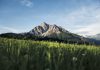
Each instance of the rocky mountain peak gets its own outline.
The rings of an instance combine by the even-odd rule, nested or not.
[[[70,32],[61,27],[54,24],[55,25],[50,25],[45,22],[44,22],[42,23],[38,26],[35,27],[30,31],[26,33],[14,34],[6,34],[9,36],[10,35],[12,37],[16,35],[16,36],[19,35],[18,38],[21,36],[24,36],[26,38],[35,38],[33,37],[38,36],[44,38],[43,40],[46,38],[48,38],[49,40],[54,39],[54,42],[56,40],[60,41],[59,40],[66,42],[64,41],[68,42],[67,41],[77,42],[78,40],[80,44],[80,40],[82,42],[86,41],[87,43],[87,39],[76,34]],[[3,34],[3,36],[4,36],[4,35]],[[41,38],[40,37],[40,39],[41,39]],[[50,38],[51,39],[49,39],[49,38]]]
[[[68,31],[61,27],[54,24],[55,25],[50,25],[45,22],[42,23],[38,26],[37,26],[29,32],[31,34],[41,36],[51,36],[58,35],[62,33],[68,33]]]
[[[50,25],[45,22],[41,23],[40,26],[44,29],[42,30],[47,31],[48,30]]]

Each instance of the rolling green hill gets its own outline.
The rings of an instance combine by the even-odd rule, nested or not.
[[[55,42],[41,41],[24,40],[10,39],[4,38],[0,38],[0,70],[100,70],[100,48],[95,46],[90,45],[90,46],[85,45],[69,44],[59,43]]]

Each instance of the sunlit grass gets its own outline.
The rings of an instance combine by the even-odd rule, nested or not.
[[[0,70],[100,70],[100,48],[92,45],[83,45],[71,44],[59,43],[55,42],[41,41],[24,40],[10,39],[4,38],[0,38]]]

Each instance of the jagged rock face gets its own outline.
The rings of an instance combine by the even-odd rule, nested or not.
[[[50,25],[44,22],[40,25],[43,29],[45,33],[49,28]]]
[[[66,39],[75,40],[82,40],[81,36],[71,33],[63,28],[59,26],[55,25],[50,25],[44,22],[45,23],[40,24],[42,25],[37,26],[28,33],[31,34],[38,36],[47,37],[52,38],[56,38],[62,40],[68,40]],[[85,40],[84,38],[83,40]]]
[[[38,37],[37,38],[37,40],[44,38],[43,40],[45,40],[47,37],[47,39],[50,38],[49,40],[52,39],[55,41],[59,41],[66,42],[64,41],[68,42],[66,41],[71,42],[76,42],[74,43],[80,42],[78,43],[82,42],[80,43],[84,42],[82,43],[86,42],[90,42],[85,38],[76,34],[72,33],[68,31],[63,28],[56,25],[50,25],[44,22],[45,23],[43,23],[40,25],[35,27],[35,28],[28,32],[24,33],[16,34],[17,33],[11,34],[13,33],[8,34],[4,34],[0,35],[2,37],[7,37],[5,36],[9,37],[9,35],[12,39],[12,37],[15,38],[17,37],[19,39],[20,38],[24,39],[22,38],[29,39],[27,38],[31,39],[31,38],[35,39],[33,38],[37,36],[42,36],[38,38]]]
[[[59,36],[59,34],[64,33],[70,33],[68,31],[58,26],[54,25],[50,25],[44,22],[45,23],[43,23],[39,26],[36,27],[29,32],[29,33],[40,36],[50,36],[48,37],[55,36]]]
[[[41,35],[47,31],[49,27],[49,25],[45,23],[40,24],[42,25],[36,27],[29,32],[30,33],[36,35]]]

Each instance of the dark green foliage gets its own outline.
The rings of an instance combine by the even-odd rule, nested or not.
[[[41,41],[37,41],[23,40],[12,39],[0,38],[0,70],[100,70],[100,49],[99,47],[83,45],[67,44],[61,43],[57,43]]]
[[[65,33],[67,34],[64,33],[64,35],[63,34],[63,32],[58,38],[53,37],[49,37],[37,36],[34,35],[29,33],[18,34],[12,33],[3,33],[5,34],[1,34],[0,37],[7,38],[18,39],[25,40],[29,40],[42,41],[51,41],[56,42],[54,41],[58,42],[62,43],[61,42],[65,43],[76,44],[74,43],[81,44],[87,44],[88,45],[93,44],[93,42],[88,40],[89,39],[83,38],[81,38],[81,36],[75,34],[69,33],[70,34]],[[62,37],[65,36],[66,34],[66,38],[64,37]]]

